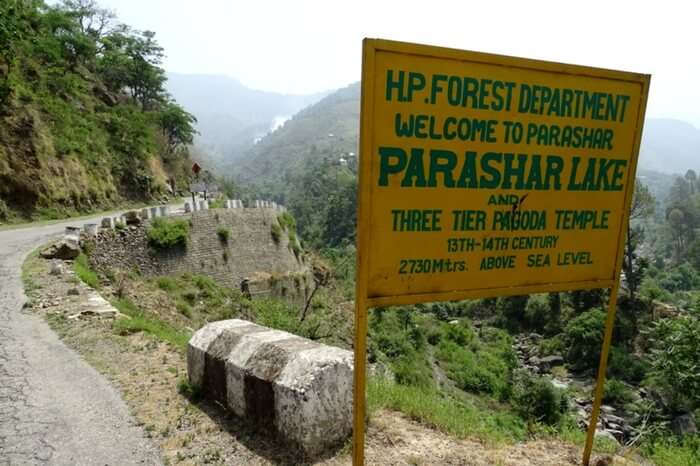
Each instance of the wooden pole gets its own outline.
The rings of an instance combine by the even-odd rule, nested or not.
[[[588,427],[585,447],[583,457],[583,466],[589,466],[590,458],[595,437],[596,427],[603,396],[608,357],[611,344],[616,312],[616,305],[619,288],[619,273],[618,278],[611,289],[602,349],[599,364],[593,407]]]
[[[354,365],[354,383],[353,424],[353,466],[364,466],[364,459],[365,420],[366,402],[365,394],[366,384],[366,351],[367,329],[367,309],[365,299],[358,295],[356,299],[355,324]]]

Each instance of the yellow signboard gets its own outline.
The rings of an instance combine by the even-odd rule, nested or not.
[[[366,39],[363,47],[356,335],[356,396],[356,430],[363,407],[364,367],[366,307],[579,289],[617,287],[628,214],[634,182],[650,76],[631,73],[380,40]]]
[[[390,304],[481,296],[611,286],[617,273],[618,253],[634,177],[648,81],[647,75],[626,73],[384,41],[366,41],[362,87],[360,247],[367,269],[367,296],[371,304]]]

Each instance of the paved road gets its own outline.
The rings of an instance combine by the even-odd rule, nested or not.
[[[25,300],[20,269],[26,255],[38,246],[61,234],[67,225],[81,225],[89,220],[82,220],[46,226],[39,226],[0,232],[0,465],[162,465],[158,450],[144,436],[143,430],[135,425],[127,407],[117,392],[105,379],[58,339],[43,320],[20,310]]]

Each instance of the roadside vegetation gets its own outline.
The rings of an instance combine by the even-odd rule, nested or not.
[[[166,74],[160,64],[164,53],[152,32],[136,30],[118,21],[114,14],[91,1],[68,0],[56,2],[12,0],[0,3],[0,163],[0,178],[4,179],[0,193],[0,223],[56,219],[167,196],[170,179],[183,188],[187,182],[189,151],[187,147],[193,140],[195,119],[170,97],[165,89]]]
[[[150,246],[158,250],[169,250],[177,248],[186,248],[189,242],[190,226],[187,220],[183,220],[160,218],[155,218],[147,230],[147,235]]]
[[[521,422],[503,423],[492,433],[496,439],[506,431],[512,439],[549,434],[583,445],[584,431],[576,424],[577,408],[574,400],[591,400],[591,386],[597,369],[608,302],[608,289],[459,302],[429,304],[374,310],[370,313],[369,356],[382,378],[370,385],[370,396],[376,396],[375,405],[397,409],[452,434],[461,431],[451,424],[461,416],[439,416],[441,404],[450,405],[453,412],[461,412],[464,396],[486,402],[482,418],[505,412]],[[651,186],[637,180],[623,262],[625,276],[619,298],[604,401],[627,420],[635,431],[624,439],[628,450],[666,465],[700,463],[699,434],[678,429],[678,418],[700,420],[698,323],[700,312],[700,185],[693,169],[681,177],[650,177]],[[308,249],[317,251],[333,269],[331,305],[354,298],[356,183],[356,167],[350,163],[338,167],[329,154],[315,154],[287,169],[288,184],[260,184],[253,188],[254,195],[272,198],[287,206],[296,219],[296,226]],[[560,357],[563,364],[539,374],[522,368],[522,354],[515,357],[512,349],[530,336],[537,337],[525,346],[525,352],[535,351],[538,358]],[[602,450],[614,451],[615,444],[599,437],[595,445]],[[420,399],[433,408],[423,409]]]

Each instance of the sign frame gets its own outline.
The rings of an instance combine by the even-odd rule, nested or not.
[[[596,395],[584,453],[584,464],[588,465],[595,427],[602,398],[605,371],[612,333],[630,206],[633,194],[640,146],[651,76],[647,74],[634,73],[553,62],[378,39],[364,38],[363,43],[360,127],[360,147],[357,228],[357,265],[355,311],[355,340],[353,465],[364,465],[364,450],[366,363],[367,308],[437,301],[446,301],[585,289],[610,288],[611,292],[596,388]],[[469,289],[430,293],[422,293],[372,297],[368,295],[369,275],[370,222],[371,206],[373,131],[374,104],[376,83],[375,62],[377,52],[389,52],[416,56],[436,58],[577,76],[629,82],[640,85],[640,99],[637,114],[633,117],[636,122],[623,200],[623,216],[619,230],[613,276],[608,279]]]

